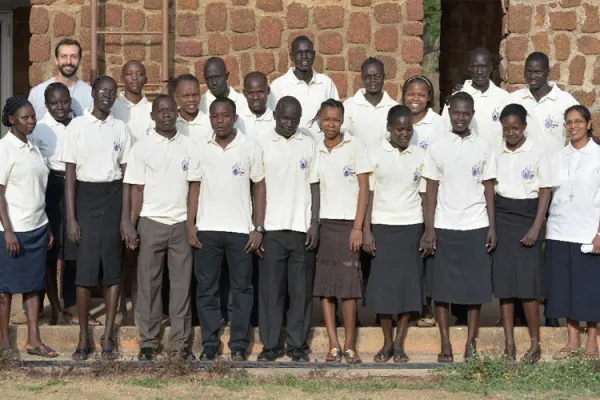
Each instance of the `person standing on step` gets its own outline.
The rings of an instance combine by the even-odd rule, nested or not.
[[[287,96],[280,100],[275,110],[275,127],[260,134],[257,138],[263,149],[267,203],[262,258],[259,262],[259,328],[263,350],[258,357],[258,361],[274,361],[282,354],[281,332],[286,311],[287,354],[296,362],[309,362],[307,339],[312,320],[312,296],[314,275],[315,251],[318,242],[319,220],[319,188],[315,166],[317,145],[308,131],[298,130],[302,109],[297,99]],[[289,293],[289,308],[286,310],[286,298]]]
[[[592,117],[589,110],[585,106],[575,105],[565,111],[565,125],[570,138],[569,144],[556,154],[554,163],[556,184],[554,188],[547,223],[545,255],[546,265],[546,316],[550,318],[566,318],[568,339],[567,344],[552,357],[557,360],[574,357],[581,353],[580,322],[585,320],[587,335],[587,339],[582,356],[584,360],[597,361],[599,356],[597,340],[597,327],[600,320],[600,293],[598,286],[600,273],[600,148],[592,139]]]
[[[334,82],[329,77],[314,70],[313,66],[315,58],[314,43],[306,36],[301,35],[295,38],[292,43],[289,56],[294,66],[284,75],[274,80],[271,84],[271,93],[268,104],[273,109],[281,98],[285,96],[295,97],[302,104],[303,114],[299,127],[309,129],[317,142],[323,140],[323,135],[319,130],[317,124],[311,124],[311,118],[319,111],[321,103],[329,99],[339,100],[338,92]]]
[[[52,315],[51,324],[65,325],[69,323],[66,319],[67,312],[63,313],[58,293],[57,270],[59,264],[63,265],[62,272],[62,295],[65,309],[74,308],[76,303],[75,293],[76,249],[75,245],[68,240],[66,233],[66,224],[64,202],[64,191],[65,165],[57,159],[57,153],[61,146],[66,134],[66,129],[71,121],[71,98],[68,88],[60,82],[55,82],[48,85],[45,92],[46,106],[48,111],[38,123],[30,138],[30,142],[38,147],[50,170],[46,192],[46,212],[49,222],[50,229],[55,239],[55,245],[47,252],[47,265],[48,269],[46,290],[52,307]],[[78,320],[73,322],[78,324]]]
[[[179,112],[177,123],[177,130],[194,141],[202,139],[209,135],[211,131],[210,122],[207,114],[200,111],[199,107],[201,98],[199,81],[196,77],[190,74],[184,74],[177,77],[169,83],[174,93],[174,98],[178,106]]]
[[[362,298],[363,292],[362,276],[359,253],[363,242],[363,229],[369,196],[369,187],[368,174],[373,170],[366,146],[354,136],[343,133],[341,129],[344,119],[344,108],[342,102],[332,99],[323,102],[313,121],[317,122],[324,135],[324,140],[318,144],[317,167],[317,175],[320,186],[320,242],[316,257],[316,265],[313,295],[320,299],[329,341],[329,351],[325,361],[330,362],[340,362],[343,356],[351,365],[362,362],[356,351],[356,322],[357,300]],[[337,336],[335,316],[335,303],[341,299],[345,336],[345,344],[343,353]]]
[[[2,112],[2,124],[11,129],[0,141],[0,357],[7,359],[19,358],[11,348],[9,334],[11,303],[13,294],[22,293],[27,317],[27,340],[25,347],[28,354],[50,358],[58,357],[58,353],[43,343],[40,337],[38,324],[39,294],[46,286],[46,272],[47,250],[53,246],[53,238],[45,211],[45,194],[48,177],[48,169],[38,148],[28,140],[36,125],[36,118],[33,106],[25,97],[12,97],[7,100]]]
[[[539,315],[539,300],[544,298],[542,243],[543,239],[540,235],[549,204],[552,187],[551,163],[547,153],[531,138],[526,137],[527,119],[527,111],[522,105],[510,104],[503,109],[499,117],[505,139],[504,149],[497,160],[496,197],[495,203],[498,245],[493,255],[492,280],[494,294],[500,299],[501,313],[504,329],[506,346],[503,354],[510,360],[516,360],[516,350],[514,336],[514,317],[515,299],[522,301],[529,329],[531,344],[522,361],[529,363],[536,363],[541,357]]]
[[[170,327],[169,350],[176,353],[184,360],[194,360],[189,348],[192,331],[190,300],[190,289],[192,274],[192,250],[188,243],[186,226],[188,187],[187,175],[193,143],[189,138],[178,132],[176,127],[177,107],[173,99],[166,95],[159,95],[153,102],[151,115],[155,125],[152,133],[139,141],[132,147],[123,183],[131,185],[132,213],[132,223],[137,226],[140,239],[137,275],[138,286],[136,310],[136,320],[139,326],[140,342],[139,361],[154,360],[159,344],[163,306],[161,293],[163,281],[163,263],[169,268],[170,287],[169,308]],[[169,261],[164,263],[165,256]]]
[[[468,309],[468,335],[465,348],[465,358],[472,356],[476,350],[476,344],[481,304],[492,301],[491,254],[497,244],[495,221],[494,196],[494,180],[496,176],[496,159],[489,142],[469,129],[474,111],[474,99],[464,91],[452,95],[449,106],[453,129],[452,133],[439,136],[427,152],[423,175],[427,180],[425,216],[425,232],[421,245],[424,253],[433,255],[433,271],[432,298],[435,304],[436,317],[441,337],[441,352],[438,357],[438,362],[453,362],[453,354],[449,334],[449,304],[465,304]]]
[[[374,256],[371,267],[371,272],[366,291],[367,305],[378,314],[384,337],[384,345],[374,358],[375,363],[387,362],[392,356],[394,362],[409,362],[404,346],[411,312],[421,312],[423,300],[422,290],[423,262],[419,247],[423,232],[423,211],[422,200],[425,190],[425,180],[420,177],[425,159],[425,150],[410,144],[413,132],[411,109],[402,105],[396,105],[389,110],[387,118],[389,139],[382,138],[379,148],[373,147],[370,152],[375,168],[370,177],[370,199],[366,222],[363,247],[365,251]],[[393,339],[393,316],[397,316],[397,338]]]
[[[495,85],[490,78],[493,68],[493,61],[491,53],[486,48],[480,47],[473,50],[469,53],[468,71],[471,79],[465,81],[463,85],[458,85],[457,91],[463,91],[469,94],[474,98],[475,104],[475,113],[470,128],[481,136],[489,141],[497,157],[503,151],[504,143],[501,125],[499,119],[500,114],[507,102],[509,95],[507,91]],[[442,113],[442,117],[445,121],[449,131],[452,127],[450,120],[449,110],[446,105]]]
[[[86,360],[90,353],[90,340],[87,327],[88,323],[89,300],[91,288],[97,287],[102,269],[102,282],[105,289],[106,323],[102,343],[102,358],[112,360],[117,358],[114,324],[118,304],[122,274],[122,260],[123,240],[131,249],[137,241],[137,234],[130,220],[130,195],[128,186],[121,183],[132,141],[132,136],[126,124],[112,116],[110,111],[117,97],[117,84],[111,77],[101,76],[95,80],[92,86],[92,95],[94,99],[94,108],[80,117],[73,119],[67,128],[58,159],[66,163],[65,196],[68,235],[70,240],[78,245],[76,282],[77,288],[77,304],[80,330],[78,347],[71,357],[75,360]]]
[[[245,97],[228,84],[229,73],[224,60],[219,57],[210,57],[204,64],[203,72],[204,80],[209,90],[201,97],[200,104],[200,112],[208,115],[210,106],[215,99],[219,97],[227,97],[235,103],[238,114],[244,114],[248,106]]]
[[[34,107],[37,119],[41,120],[47,111],[44,94],[48,85],[55,82],[63,83],[69,90],[72,101],[72,117],[83,115],[84,110],[91,109],[94,105],[91,93],[92,88],[89,84],[77,77],[77,73],[82,60],[82,47],[78,41],[70,38],[64,38],[56,45],[54,53],[55,57],[55,64],[58,71],[57,75],[32,88],[29,94],[28,98]]]
[[[219,283],[224,257],[228,264],[233,308],[232,314],[229,346],[233,362],[246,360],[250,337],[250,322],[253,300],[252,273],[252,254],[261,247],[264,230],[266,199],[262,149],[256,140],[237,131],[234,126],[237,120],[235,103],[227,98],[218,98],[210,105],[210,117],[213,134],[197,142],[191,156],[188,178],[190,182],[187,219],[188,241],[194,249],[194,273],[198,282],[196,293],[197,310],[201,328],[203,351],[199,360],[212,360],[223,351],[219,336],[221,323]],[[252,200],[249,188],[253,181]]]
[[[344,101],[345,114],[343,129],[359,139],[370,149],[374,148],[378,149],[383,141],[389,134],[386,127],[386,120],[390,109],[399,103],[393,100],[383,88],[385,79],[385,75],[384,64],[378,58],[369,57],[363,63],[361,67],[361,75],[363,84],[363,88],[359,89],[354,96]]]
[[[273,116],[273,110],[268,106],[267,102],[270,91],[267,78],[262,72],[254,71],[248,74],[244,79],[244,89],[243,93],[247,101],[247,108],[238,111],[238,118],[237,127],[251,137],[256,138],[264,132],[271,132],[275,126],[275,120]]]

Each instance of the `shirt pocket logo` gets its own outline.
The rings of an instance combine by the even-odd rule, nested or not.
[[[115,152],[119,152],[121,149],[121,144],[119,140],[115,140],[113,143],[113,149]]]
[[[554,119],[552,115],[548,115],[545,121],[544,122],[544,126],[546,130],[549,130],[557,128],[560,125],[558,121]]]
[[[352,164],[348,164],[343,167],[343,177],[349,180],[354,178],[355,176],[356,178],[356,172],[354,167]]]
[[[427,139],[420,141],[418,144],[418,146],[424,150],[427,150],[429,142],[429,139]]]
[[[236,162],[232,167],[232,172],[233,176],[237,178],[240,177],[244,177],[246,174],[246,170],[245,170],[240,162]]]
[[[182,169],[183,172],[187,172],[189,168],[189,157],[185,157],[182,161],[181,165]]]
[[[471,167],[471,176],[474,178],[479,180],[481,178],[483,170],[483,162],[479,161],[481,162],[478,162]]]
[[[416,183],[418,182],[421,176],[421,173],[420,168],[416,168],[413,174],[413,182]]]
[[[522,170],[521,175],[524,181],[530,181],[534,179],[535,177],[535,173],[531,166],[527,166]]]
[[[310,165],[309,166],[309,161],[303,156],[300,161],[299,164],[300,170],[304,172],[308,169]]]
[[[492,113],[492,121],[494,122],[498,122],[499,120],[500,112],[499,108],[494,108],[493,112]]]

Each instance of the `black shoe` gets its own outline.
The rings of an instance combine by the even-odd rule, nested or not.
[[[231,352],[231,360],[235,362],[245,361],[247,360],[246,351],[247,350],[241,349],[233,349]]]
[[[138,360],[141,361],[151,361],[155,359],[156,353],[155,349],[146,347],[142,347],[144,348],[141,348],[138,354]]]
[[[281,353],[281,351],[277,349],[263,349],[263,351],[258,355],[257,360],[257,361],[266,362],[271,362],[275,361],[280,357]]]
[[[302,349],[293,349],[291,352],[291,358],[293,362],[310,362],[307,352]],[[290,352],[287,353],[290,354]]]
[[[180,358],[184,361],[194,361],[197,359],[196,358],[193,353],[193,352],[186,348],[182,349],[181,349],[178,354]]]
[[[203,350],[200,356],[200,361],[212,361],[215,359],[219,352],[219,347],[215,346],[208,346],[203,349]]]

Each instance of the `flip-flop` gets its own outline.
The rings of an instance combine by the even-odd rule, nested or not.
[[[41,344],[33,348],[27,348],[26,350],[27,354],[44,358],[55,358],[59,356],[59,353],[44,344]]]
[[[110,337],[106,338],[102,337],[104,338],[101,338],[102,346],[101,359],[110,361],[118,359],[121,356],[115,351],[114,346],[115,348],[115,343],[114,339]],[[113,345],[113,349],[106,348],[104,347],[106,341],[110,341]]]
[[[355,350],[349,349],[348,349],[344,351],[343,355],[347,363],[352,364],[357,364],[362,363],[362,361],[358,354],[357,354]]]
[[[96,327],[103,326],[103,325],[100,321],[96,320],[88,320],[88,326],[92,327]],[[72,319],[71,318],[70,325],[75,326],[79,326],[79,321],[76,321],[76,322]]]
[[[541,358],[541,350],[534,352],[532,352],[528,350],[523,356],[521,361],[526,364],[534,364],[538,362]]]
[[[454,363],[453,354],[438,353],[438,363]]]
[[[436,322],[435,318],[431,317],[432,318],[421,318],[416,322],[417,327],[423,328],[430,327],[434,327],[436,326]]]
[[[578,349],[573,349],[565,347],[564,347],[553,354],[553,359],[557,361],[573,358],[577,356],[580,350]]]
[[[341,362],[342,358],[341,348],[333,348],[331,349],[330,349],[325,359],[326,362]]]
[[[598,361],[600,356],[600,352],[596,350],[597,351],[593,351],[589,352],[587,350],[583,352],[581,356],[582,360],[587,361]]]
[[[408,356],[404,351],[398,350],[394,350],[393,355],[393,361],[396,363],[406,363],[409,361],[409,357]]]
[[[384,363],[388,361],[392,358],[393,354],[393,350],[392,349],[388,350],[382,349],[374,356],[374,362],[377,363]]]

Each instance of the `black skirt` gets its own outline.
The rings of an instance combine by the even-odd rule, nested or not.
[[[123,246],[120,231],[120,224],[122,204],[122,180],[110,182],[94,183],[77,181],[76,212],[81,234],[81,241],[78,247],[77,262],[76,285],[84,287],[94,287],[98,285],[102,266],[102,282],[105,287],[121,283],[122,257]]]
[[[434,301],[456,304],[475,305],[492,302],[491,256],[487,251],[486,246],[488,227],[479,229],[464,231],[441,229],[436,229],[437,248],[433,260],[433,274],[432,297]]]
[[[581,252],[581,244],[551,240],[546,240],[546,267],[546,318],[567,318],[578,321],[600,322],[600,292],[599,288],[600,276],[600,255],[585,254]]]
[[[3,231],[0,232],[0,293],[10,293],[10,294],[39,292],[46,288],[46,263],[49,229],[47,224],[32,231],[24,232],[15,232],[20,248],[18,254],[14,257],[9,255],[6,250],[4,235]]]
[[[50,229],[54,237],[54,247],[48,251],[53,252],[58,259],[65,260],[76,260],[77,256],[77,246],[68,239],[66,225],[66,211],[64,199],[64,187],[65,181],[64,176],[64,172],[51,170],[48,179],[48,183],[46,193],[46,213],[48,217]]]
[[[538,199],[511,199],[496,195],[496,224],[498,243],[492,258],[492,278],[494,294],[499,298],[544,299],[544,287],[542,271],[543,254],[542,243],[544,238],[539,237],[534,247],[526,247],[519,242],[530,229],[535,219],[538,207]]]
[[[419,244],[423,231],[423,224],[402,226],[382,225],[375,224],[372,228],[376,243],[376,254],[372,261],[370,275],[366,292],[367,305],[377,313],[382,314],[397,314],[411,312],[420,312],[422,308],[423,261],[419,249]]]

